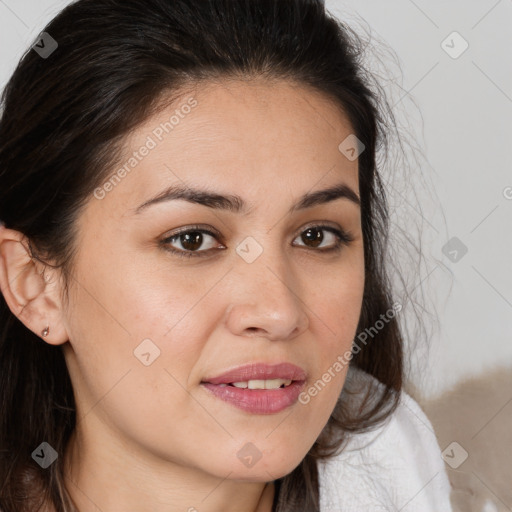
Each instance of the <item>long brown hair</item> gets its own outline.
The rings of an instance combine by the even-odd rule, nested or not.
[[[351,29],[328,13],[318,0],[79,0],[67,7],[43,29],[59,44],[46,59],[31,48],[24,54],[3,92],[0,128],[0,218],[8,228],[22,232],[29,240],[32,257],[61,269],[67,283],[71,277],[76,249],[76,221],[95,188],[103,184],[118,155],[125,136],[184,86],[210,80],[258,76],[290,80],[321,92],[342,107],[365,150],[359,155],[359,178],[365,258],[365,287],[358,332],[367,332],[392,306],[391,289],[383,258],[388,234],[388,210],[385,192],[376,164],[377,151],[386,141],[386,125],[379,96],[361,62],[361,41]],[[62,457],[43,471],[30,456],[43,439],[62,455],[75,425],[75,401],[61,346],[48,345],[25,327],[0,298],[0,506],[3,512],[33,512],[47,502],[59,512],[76,510],[65,490]],[[374,342],[362,344],[349,362],[384,383],[383,389],[369,388],[367,406],[357,411],[347,408],[348,381],[332,415],[313,447],[292,473],[276,481],[275,512],[319,511],[317,460],[330,457],[341,447],[347,433],[373,428],[390,415],[397,405],[403,382],[403,356],[402,337],[397,318],[388,318]]]

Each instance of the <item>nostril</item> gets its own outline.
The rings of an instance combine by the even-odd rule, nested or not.
[[[262,329],[254,327],[250,327],[246,329],[248,332],[257,333],[262,331]]]

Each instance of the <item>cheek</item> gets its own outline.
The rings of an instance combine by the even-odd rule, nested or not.
[[[92,429],[101,432],[107,424],[113,432],[121,432],[165,459],[173,452],[179,458],[180,449],[173,449],[174,440],[186,448],[183,457],[193,456],[190,440],[205,438],[205,425],[211,424],[211,418],[187,390],[189,376],[202,351],[206,330],[211,329],[207,315],[194,305],[197,301],[198,291],[182,286],[168,286],[170,279],[164,280],[155,272],[147,274],[133,274],[119,269],[120,274],[137,278],[116,279],[113,275],[108,282],[88,279],[88,289],[79,288],[74,295],[69,315],[72,319],[70,336],[73,351],[68,350],[66,359],[77,399],[78,417],[90,424]]]
[[[315,407],[322,409],[322,416],[326,410],[332,411],[338,397],[341,392],[352,356],[351,351],[361,312],[364,288],[364,264],[359,260],[354,264],[348,265],[337,274],[332,275],[324,279],[322,288],[316,292],[311,289],[307,303],[310,308],[310,315],[311,321],[310,328],[313,332],[318,359],[317,372],[309,382],[309,386],[301,396],[302,403],[307,405],[316,403]]]
[[[82,272],[79,282],[87,285],[77,285],[70,294],[70,306],[67,316],[72,351],[68,349],[66,357],[74,386],[80,394],[82,412],[86,412],[106,394],[117,388],[125,390],[128,402],[126,410],[151,409],[149,395],[158,402],[160,395],[169,397],[176,394],[174,378],[185,385],[191,368],[201,352],[201,340],[207,339],[200,333],[209,328],[208,317],[203,311],[199,319],[200,308],[194,308],[200,290],[187,286],[174,277],[165,279],[164,271],[146,270],[135,272],[133,261],[131,266],[123,266],[123,262],[111,266],[112,272],[103,272],[98,264],[98,272],[90,272],[87,276]],[[168,410],[172,400],[161,405]],[[124,404],[124,396],[114,393],[119,398]]]
[[[337,268],[332,267],[324,272],[315,272],[316,279],[307,283],[307,290],[304,294],[305,303],[309,310],[311,321],[325,332],[323,336],[319,337],[319,341],[324,347],[323,353],[332,355],[332,351],[338,350],[350,344],[353,340],[361,312],[365,281],[364,270],[364,260],[354,257],[344,262]]]

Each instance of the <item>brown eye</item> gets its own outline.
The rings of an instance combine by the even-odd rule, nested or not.
[[[218,235],[208,230],[195,228],[195,229],[184,230],[169,237],[167,237],[160,242],[169,252],[177,254],[179,256],[189,257],[194,256],[204,256],[210,254],[215,245]],[[220,248],[225,248],[220,243]]]
[[[184,249],[194,251],[200,248],[203,242],[203,237],[202,233],[197,231],[193,231],[179,235],[178,238],[181,244]]]
[[[307,228],[301,233],[300,237],[304,244],[298,244],[310,248],[316,249],[320,247],[319,252],[326,252],[338,250],[344,245],[347,245],[353,241],[353,237],[348,233],[331,226],[318,225],[320,226],[312,226]],[[321,244],[327,239],[327,248],[322,248]],[[327,236],[323,235],[325,231],[329,235]]]
[[[320,245],[324,237],[321,229],[315,228],[309,228],[303,232],[302,236],[302,240],[306,242],[306,241],[310,243],[312,247],[316,247]]]

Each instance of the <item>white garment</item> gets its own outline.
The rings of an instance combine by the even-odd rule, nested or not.
[[[439,445],[430,422],[416,401],[402,390],[400,403],[394,413],[375,430],[363,433],[353,434],[344,449],[339,454],[328,460],[319,462],[320,512],[453,512],[450,502],[450,485]],[[351,367],[350,372],[382,386],[374,377],[356,368]]]

